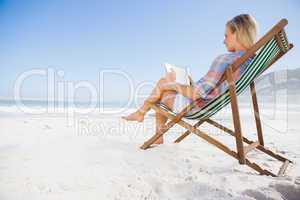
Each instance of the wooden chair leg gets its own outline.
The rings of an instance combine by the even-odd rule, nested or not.
[[[276,154],[270,150],[265,148],[264,146],[258,144],[257,149],[266,154],[282,162],[285,162],[287,160],[291,163],[292,163],[292,161],[287,159],[288,158],[283,157],[278,154]],[[206,122],[222,130],[230,135],[235,137],[235,135],[234,131],[216,122],[211,119],[207,119]],[[243,137],[243,142],[244,142],[250,145],[250,144],[254,143],[253,141],[246,139],[248,138]]]
[[[251,92],[253,105],[254,111],[254,113],[256,124],[258,139],[258,140],[260,144],[260,145],[264,146],[264,141],[263,136],[261,123],[260,118],[259,109],[257,99],[256,93],[255,84],[253,81],[250,85]]]
[[[235,84],[231,67],[229,67],[226,71],[226,75],[228,84],[229,86],[229,90],[231,101],[232,116],[233,116],[234,129],[236,141],[237,150],[239,158],[239,162],[240,164],[244,164],[246,163],[244,151],[242,136],[241,126],[239,112],[236,93]]]
[[[174,142],[175,143],[179,143],[180,142],[189,135],[190,135],[191,132],[188,130],[185,132],[177,138]]]
[[[195,125],[188,124],[188,123],[184,121],[179,119],[177,123],[184,128],[188,129],[190,132],[195,134],[224,152],[236,159],[239,160],[239,157],[238,152],[233,151],[229,148],[217,140],[213,138],[206,133],[196,128]],[[262,168],[257,164],[245,158],[245,164],[256,171],[262,175],[269,175],[274,177],[278,176],[273,173],[272,172]],[[259,145],[257,148],[263,152],[275,158],[284,162],[286,163],[280,168],[280,170],[279,174],[283,174],[288,165],[286,161],[292,162],[270,151],[265,149],[264,147]],[[231,135],[235,137],[236,136],[235,132],[214,121],[210,119],[207,119],[203,121],[205,121],[219,128],[220,128]],[[163,110],[161,110],[157,107],[153,105],[153,109],[169,118],[169,119],[173,120],[177,117],[175,117],[169,113]],[[249,144],[254,143],[245,138],[243,138],[244,141]]]
[[[145,142],[144,143],[140,148],[144,150],[146,150],[148,148],[156,141],[161,137],[162,137],[162,135],[167,131],[163,129],[161,129],[157,131],[155,135],[154,135],[149,139]]]
[[[179,113],[174,117],[174,115],[171,119],[167,114],[167,117],[172,120],[170,121],[162,127],[156,131],[156,134],[154,135],[149,139],[145,142],[144,143],[140,148],[144,150],[145,150],[150,147],[153,143],[161,137],[171,128],[177,123],[179,122],[184,115],[192,106],[190,105],[185,108]],[[161,109],[154,104],[150,104],[151,108],[155,110],[155,111],[160,113],[164,113]]]
[[[188,129],[186,132],[185,132],[174,141],[174,143],[179,143],[180,142],[191,133]],[[196,129],[198,127],[205,122],[205,120],[201,120],[197,122],[194,126]]]

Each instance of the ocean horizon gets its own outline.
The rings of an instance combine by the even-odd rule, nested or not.
[[[14,99],[0,99],[0,106],[10,107],[11,106],[18,106],[35,107],[47,107],[47,106],[59,108],[70,107],[84,108],[88,108],[92,106],[96,107],[115,108],[126,107],[131,108],[135,107],[135,102],[131,102],[117,101],[107,101],[103,102],[97,101],[66,101],[46,100],[24,100],[18,101]]]

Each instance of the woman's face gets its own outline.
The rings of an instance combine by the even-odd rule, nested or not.
[[[236,34],[231,31],[229,27],[228,29],[227,25],[225,31],[225,36],[224,43],[226,47],[229,52],[233,52],[236,51],[236,47],[235,49],[237,43],[236,36]]]

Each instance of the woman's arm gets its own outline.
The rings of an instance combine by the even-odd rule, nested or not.
[[[198,91],[194,88],[195,84],[191,77],[189,75],[190,85],[185,85],[175,82],[176,78],[176,75],[174,71],[172,70],[171,72],[167,73],[166,78],[168,81],[168,83],[164,85],[162,89],[166,91],[167,90],[175,91],[190,99],[195,100],[199,98],[200,97]]]

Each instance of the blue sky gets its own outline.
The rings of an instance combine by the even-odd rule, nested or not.
[[[57,81],[74,82],[85,80],[91,82],[99,92],[99,72],[106,69],[122,70],[130,76],[136,86],[144,81],[155,81],[164,74],[163,63],[167,62],[190,68],[192,77],[196,80],[206,73],[211,62],[218,55],[227,52],[223,44],[225,23],[234,16],[243,13],[252,14],[258,22],[260,36],[275,24],[282,18],[288,18],[287,34],[296,47],[274,66],[272,70],[300,67],[299,57],[300,33],[299,23],[300,17],[300,2],[296,0],[267,0],[263,1],[257,0],[248,1],[238,0],[219,1],[213,0],[208,1],[152,0],[114,0],[110,1],[92,0],[35,0],[0,0],[0,66],[1,70],[0,89],[0,97],[8,98],[13,96],[14,83],[20,73],[33,69],[44,69],[51,68],[64,71],[64,76],[57,78]],[[127,100],[128,96],[128,81],[118,75],[108,75],[105,89],[105,101]],[[25,98],[39,98],[43,99],[47,97],[47,82],[45,77],[39,76],[34,76],[23,82],[22,93]],[[76,94],[76,98],[83,100],[87,98],[88,92],[80,88]],[[145,94],[149,91],[150,87],[144,90]]]

